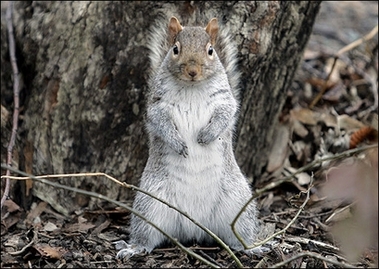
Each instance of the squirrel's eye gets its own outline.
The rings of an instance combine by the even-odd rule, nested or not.
[[[178,55],[179,51],[179,50],[177,45],[174,45],[173,49],[173,53],[176,55]]]
[[[213,47],[211,46],[209,46],[208,51],[208,55],[212,56],[213,52]]]

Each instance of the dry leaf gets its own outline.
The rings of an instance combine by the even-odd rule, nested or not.
[[[322,99],[332,102],[338,102],[341,98],[341,97],[347,93],[346,90],[346,86],[340,82],[331,87],[322,97]]]
[[[312,125],[316,125],[319,117],[318,113],[306,108],[295,108],[290,111],[290,113],[291,117],[303,123],[303,124]]]
[[[68,251],[66,250],[61,247],[52,247],[47,244],[37,244],[32,247],[35,248],[41,256],[46,257],[53,259],[61,259],[62,255]]]
[[[19,205],[16,204],[13,200],[9,199],[8,199],[4,201],[4,206],[6,207],[6,211],[5,209],[4,212],[8,212],[11,213],[15,211],[20,211],[20,209]]]
[[[4,126],[6,126],[7,122],[8,122],[10,113],[9,112],[2,104],[1,106],[1,124],[2,128]]]
[[[293,119],[293,123],[292,128],[293,126],[293,132],[297,135],[302,138],[305,138],[309,133],[309,132],[300,121]]]
[[[326,84],[326,88],[327,90],[335,86],[336,83],[329,80],[327,81],[324,79],[319,78],[315,77],[312,77],[308,79],[305,81],[309,83],[313,86],[319,89],[321,89],[325,87],[325,83]]]
[[[43,202],[41,202],[29,212],[26,218],[26,223],[30,224],[34,222],[35,219],[40,216],[40,214],[44,211],[47,206],[47,203],[42,201]]]
[[[284,124],[279,123],[275,131],[274,140],[270,155],[269,154],[268,163],[266,170],[270,173],[277,170],[278,169],[283,166],[284,161],[288,156],[288,143],[290,139],[290,135],[289,126]]]
[[[337,116],[337,120],[339,128],[348,131],[350,131],[364,127],[364,124],[361,122],[353,118],[352,118],[345,114],[339,116]]]
[[[329,112],[326,112],[321,114],[320,119],[327,127],[336,128],[338,127],[338,124],[337,117],[333,115]]]
[[[21,211],[17,211],[10,214],[6,218],[2,220],[1,225],[1,235],[4,235],[6,232],[7,234],[8,229],[19,222],[21,217],[22,213]]]
[[[48,222],[43,228],[44,232],[45,231],[51,232],[58,229],[58,227],[54,224],[50,222]]]

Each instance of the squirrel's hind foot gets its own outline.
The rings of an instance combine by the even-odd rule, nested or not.
[[[270,252],[271,252],[274,247],[278,245],[278,242],[271,240],[273,241],[270,241],[261,246],[256,247],[251,249],[247,249],[243,251],[250,256],[254,255],[260,258],[261,258]]]
[[[144,248],[136,246],[136,245],[127,244],[124,240],[120,240],[112,243],[115,245],[116,250],[119,250],[116,256],[116,259],[124,259],[124,258],[128,259],[135,255],[136,254],[142,253],[144,250]]]

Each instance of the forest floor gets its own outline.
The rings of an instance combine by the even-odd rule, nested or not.
[[[224,267],[237,267],[239,261],[243,267],[340,268],[345,267],[378,268],[378,166],[377,147],[371,146],[377,144],[378,116],[377,110],[378,98],[378,33],[356,47],[353,42],[368,34],[378,23],[378,2],[337,2],[323,2],[310,40],[281,114],[271,156],[264,176],[254,181],[262,228],[260,239],[274,235],[269,242],[270,250],[259,256],[236,253],[236,258],[232,258],[225,250],[219,247],[190,246],[192,250],[215,266]],[[29,212],[22,212],[17,205],[9,201],[7,205],[9,215],[1,222],[1,268],[108,268],[179,267],[189,268],[209,266],[172,245],[153,250],[151,254],[140,254],[123,261],[115,259],[116,251],[112,242],[128,238],[129,213],[119,208],[77,212],[70,219],[57,213],[44,202],[35,203]]]

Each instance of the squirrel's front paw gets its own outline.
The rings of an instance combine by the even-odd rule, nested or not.
[[[188,155],[188,148],[184,142],[178,140],[178,142],[177,140],[175,144],[174,142],[172,148],[180,155],[181,155],[186,158]]]
[[[201,129],[197,137],[197,141],[199,144],[203,144],[206,145],[215,140],[216,140],[217,136],[214,134],[205,129]]]

